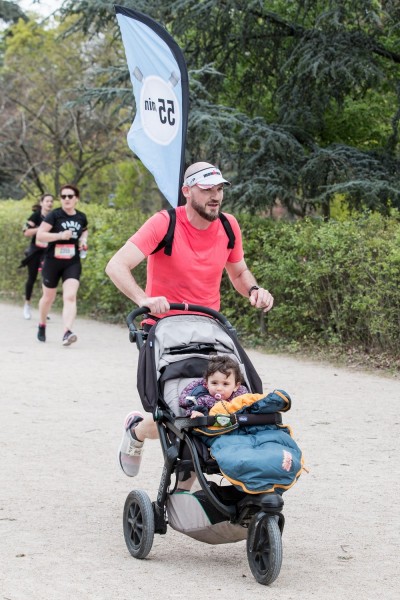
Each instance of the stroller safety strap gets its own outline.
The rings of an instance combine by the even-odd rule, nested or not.
[[[212,427],[218,428],[218,431],[207,431],[205,428],[198,431],[204,435],[219,435],[240,427],[246,427],[252,425],[280,425],[282,422],[282,416],[279,412],[267,414],[245,414],[217,415],[192,418],[188,417],[176,418],[174,425],[179,431],[192,429]]]

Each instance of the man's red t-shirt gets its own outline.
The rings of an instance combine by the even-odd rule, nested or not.
[[[146,295],[151,296],[165,296],[170,303],[182,303],[204,305],[217,311],[220,307],[220,285],[223,271],[227,262],[236,263],[244,258],[240,226],[234,216],[225,213],[230,223],[236,239],[233,249],[227,249],[228,237],[219,218],[212,222],[206,230],[201,230],[194,227],[188,221],[185,206],[176,208],[176,223],[171,256],[167,256],[163,249],[152,255],[153,251],[166,234],[170,220],[167,211],[161,211],[150,218],[130,239],[147,257],[147,274]]]

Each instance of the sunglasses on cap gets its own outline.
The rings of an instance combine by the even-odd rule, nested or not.
[[[75,194],[60,194],[61,199],[73,199],[75,196]]]
[[[188,176],[183,184],[189,187],[192,187],[196,185],[202,189],[209,189],[217,185],[223,184],[230,185],[230,183],[225,179],[223,177],[220,170],[214,166],[210,166],[202,169]]]
[[[212,184],[208,184],[196,183],[195,185],[201,189],[206,190],[211,189],[216,186]],[[222,183],[220,184],[216,184],[219,185],[223,185]]]

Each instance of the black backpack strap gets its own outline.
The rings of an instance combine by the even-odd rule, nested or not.
[[[163,248],[164,248],[164,252],[167,256],[171,256],[172,252],[172,244],[174,236],[174,232],[176,223],[176,215],[175,208],[168,208],[167,212],[169,216],[170,220],[167,231],[163,239],[159,243],[155,250],[150,254],[154,254]]]
[[[154,254],[163,248],[164,248],[164,252],[167,256],[171,256],[172,252],[172,245],[173,241],[176,222],[176,215],[175,208],[170,208],[167,210],[170,220],[169,225],[166,233],[163,239],[159,243],[155,250],[150,254]],[[232,227],[228,219],[224,213],[220,213],[219,217],[228,238],[228,242],[227,249],[233,249],[235,244],[235,235],[233,231]]]
[[[233,249],[235,244],[235,236],[231,225],[228,219],[225,214],[221,212],[219,216],[220,219],[225,231],[228,238],[228,243],[227,248],[229,249]]]

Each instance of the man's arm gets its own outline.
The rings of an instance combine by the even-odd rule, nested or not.
[[[273,297],[268,290],[258,286],[254,276],[248,268],[244,259],[235,263],[227,263],[225,268],[233,285],[238,292],[245,297],[249,297],[251,305],[261,309],[265,312],[269,311],[272,307],[274,301]],[[251,291],[250,296],[249,293],[252,287],[256,288]]]
[[[117,288],[130,299],[139,306],[147,306],[152,314],[160,314],[169,311],[169,303],[165,297],[148,297],[145,292],[137,283],[131,271],[146,258],[142,251],[136,245],[128,240],[125,245],[111,258],[106,267],[105,271]]]

